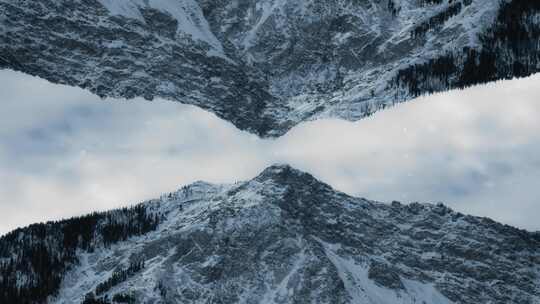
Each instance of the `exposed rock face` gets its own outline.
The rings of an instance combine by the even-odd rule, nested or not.
[[[142,204],[145,218],[159,219],[159,225],[141,234],[134,234],[103,245],[102,238],[110,239],[111,228],[104,229],[118,218],[119,223],[130,223],[129,217],[117,211],[107,220],[98,220],[89,249],[78,248],[76,256],[63,271],[60,287],[52,292],[48,303],[81,303],[86,296],[86,303],[109,303],[113,299],[126,298],[135,303],[434,303],[537,303],[540,299],[540,235],[505,226],[487,219],[459,214],[442,205],[418,204],[384,204],[353,197],[340,193],[309,175],[287,166],[272,166],[250,181],[231,185],[213,185],[201,182],[184,187],[179,191]],[[27,240],[35,248],[46,243],[35,227],[18,230],[0,240],[1,260],[22,256],[20,240]],[[24,260],[12,258],[19,271],[31,279],[32,271],[24,267]],[[43,225],[46,231],[57,231],[65,222]],[[38,303],[13,298],[9,303]],[[7,264],[1,264],[1,278],[5,278]],[[58,252],[52,251],[47,256],[57,256]]]
[[[299,0],[114,0],[0,0],[0,68],[12,68],[56,82],[86,88],[101,96],[161,98],[192,104],[213,112],[244,130],[263,136],[279,136],[302,121],[324,117],[338,117],[350,120],[357,120],[380,109],[425,93],[517,76],[525,76],[540,70],[540,3],[527,0],[333,0],[329,1]]]

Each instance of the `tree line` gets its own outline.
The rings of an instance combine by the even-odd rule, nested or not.
[[[540,27],[535,20],[540,12],[540,1],[516,0],[509,2],[501,1],[501,8],[493,26],[480,37],[482,47],[478,49],[465,48],[461,50],[448,53],[438,58],[429,60],[425,63],[408,67],[399,71],[391,85],[396,89],[396,99],[400,100],[404,96],[416,96],[456,88],[465,88],[472,85],[485,83],[501,79],[510,79],[514,77],[526,77],[540,70]]]
[[[67,220],[36,224],[15,230],[0,238],[0,303],[20,304],[45,303],[48,297],[57,293],[65,272],[78,262],[77,255],[78,250],[91,252],[100,247],[109,246],[117,242],[125,240],[132,236],[141,235],[156,229],[160,221],[159,215],[149,211],[143,204],[129,208],[125,208],[103,213],[94,213],[84,216],[71,218]]]

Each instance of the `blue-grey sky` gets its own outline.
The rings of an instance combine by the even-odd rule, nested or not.
[[[38,78],[7,70],[0,70],[0,100],[2,107],[0,114],[0,234],[34,222],[65,217],[132,204],[171,191],[196,180],[215,182],[232,182],[249,179],[274,162],[287,163],[309,172],[338,189],[350,194],[380,201],[399,200],[405,202],[442,202],[464,213],[490,217],[501,222],[531,230],[540,230],[540,222],[537,218],[540,213],[540,101],[540,75],[525,79],[509,81],[426,97],[380,112],[369,118],[355,123],[337,120],[323,120],[302,124],[283,137],[275,140],[263,140],[234,128],[231,124],[197,108],[167,101],[119,100],[103,100],[81,89],[52,84]]]

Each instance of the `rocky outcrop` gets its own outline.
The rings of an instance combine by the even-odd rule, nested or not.
[[[105,244],[100,240],[114,230],[98,228],[117,219],[118,227],[130,227],[129,217],[117,211],[87,227],[98,236],[90,239],[91,246],[82,247],[61,273],[61,285],[49,295],[48,303],[116,303],[113,299],[130,299],[131,303],[444,303],[537,303],[540,298],[540,235],[500,224],[488,219],[460,214],[440,204],[385,204],[354,197],[338,192],[308,174],[283,165],[269,167],[252,180],[231,185],[215,185],[199,182],[140,205],[142,217],[136,223],[144,223],[146,217],[159,226],[150,225],[145,233],[121,234]],[[25,228],[13,232],[0,240],[1,260],[14,262],[0,264],[5,279],[6,267],[18,268],[19,274],[31,276],[31,268],[26,268],[20,241],[25,239],[36,247],[48,244],[47,234],[36,234],[35,228]],[[68,227],[71,220],[65,222],[45,224],[45,231],[58,231],[58,227]],[[62,248],[51,248],[45,256],[61,256]],[[5,303],[40,303],[26,299],[13,298]],[[17,284],[12,281],[0,280],[1,284]]]
[[[330,117],[357,120],[378,110],[425,93],[440,91],[506,78],[530,75],[540,69],[540,8],[537,1],[519,0],[446,0],[429,1],[407,0],[356,1],[348,0],[317,1],[265,0],[258,1],[192,0],[94,0],[58,1],[0,0],[0,67],[18,70],[56,82],[85,88],[101,96],[133,98],[139,96],[147,99],[160,98],[196,105],[230,121],[239,128],[266,137],[279,136],[301,121]]]

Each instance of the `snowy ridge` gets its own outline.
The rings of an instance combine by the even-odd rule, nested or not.
[[[404,287],[404,291],[401,290],[395,291],[379,286],[369,278],[369,265],[359,265],[352,259],[346,259],[341,257],[336,253],[339,249],[339,245],[330,244],[320,241],[327,255],[338,270],[340,279],[345,283],[345,287],[352,299],[352,303],[381,304],[404,303],[410,304],[417,303],[428,303],[449,304],[453,303],[439,292],[433,285],[410,280],[402,280]]]
[[[517,0],[395,0],[371,1],[333,0],[329,1],[293,0],[228,1],[224,0],[97,0],[77,2],[44,0],[39,2],[0,0],[0,68],[11,68],[57,82],[85,88],[101,96],[133,98],[139,96],[148,99],[161,98],[195,105],[212,112],[240,128],[264,137],[281,136],[295,125],[304,121],[329,117],[357,120],[400,102],[407,101],[419,95],[503,79],[530,75],[540,70],[539,27],[540,6],[535,1]],[[515,16],[523,16],[517,23]]]
[[[144,18],[139,10],[146,7],[153,8],[166,13],[171,14],[174,19],[178,22],[178,30],[190,36],[194,40],[198,40],[206,42],[222,55],[223,49],[221,44],[209,29],[209,26],[204,17],[200,8],[196,2],[192,0],[103,0],[99,1],[108,9],[111,14],[137,19],[144,22]]]
[[[231,185],[216,185],[198,182],[143,204],[146,214],[159,215],[159,225],[153,230],[105,245],[96,244],[93,250],[77,249],[77,261],[69,267],[54,295],[49,296],[49,303],[81,303],[95,298],[109,304],[115,297],[128,296],[135,303],[213,303],[217,298],[226,303],[404,303],[537,303],[540,298],[540,235],[499,224],[488,219],[464,215],[453,211],[441,204],[385,204],[354,197],[338,192],[308,174],[284,165],[276,165],[268,168],[252,180]],[[12,237],[0,241],[0,253],[16,247]],[[17,231],[19,238],[30,235],[30,229]]]

